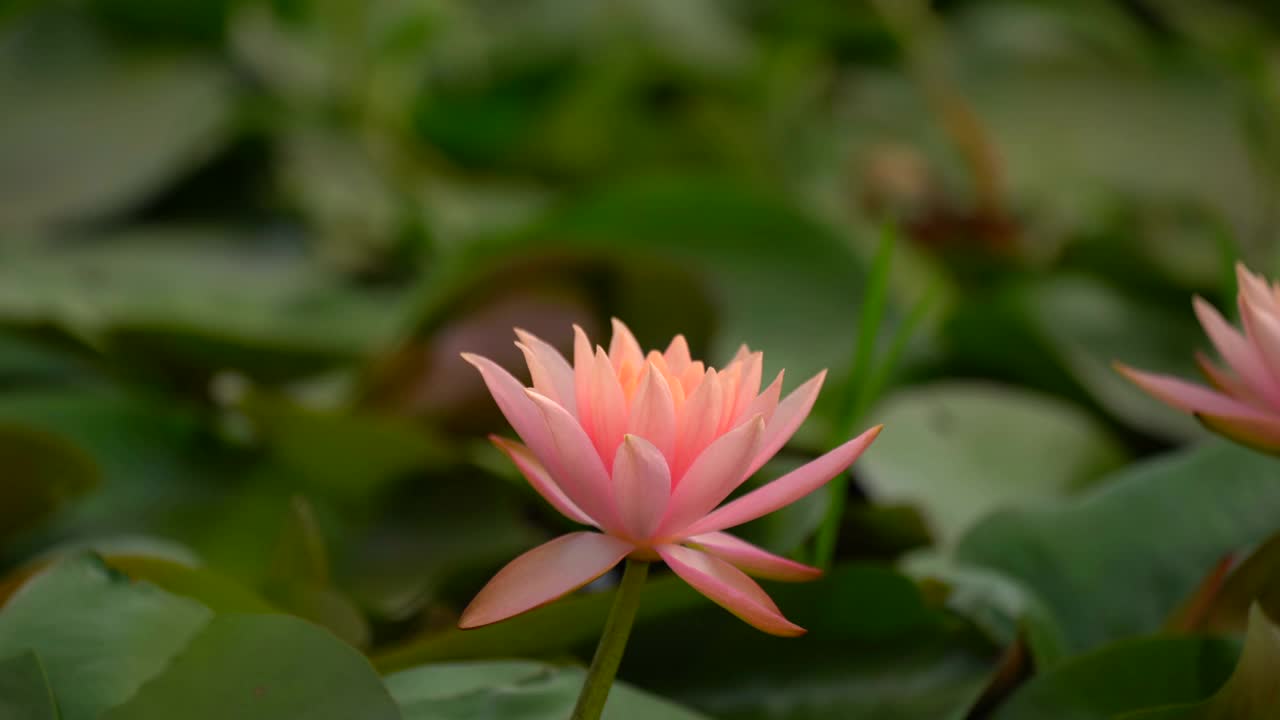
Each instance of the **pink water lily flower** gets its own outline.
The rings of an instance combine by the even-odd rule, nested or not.
[[[1202,353],[1196,355],[1197,362],[1213,389],[1190,383],[1174,377],[1143,372],[1118,364],[1118,370],[1149,393],[1177,409],[1193,414],[1211,429],[1240,443],[1271,452],[1280,452],[1280,285],[1272,285],[1240,264],[1236,267],[1239,287],[1238,301],[1244,332],[1237,330],[1208,302],[1198,296],[1194,298],[1194,310],[1226,367],[1221,367]]]
[[[826,373],[820,373],[781,400],[782,373],[761,392],[762,354],[743,347],[729,365],[719,371],[691,358],[685,337],[677,335],[665,352],[644,353],[627,326],[615,319],[610,348],[594,347],[576,325],[573,365],[547,343],[524,331],[516,330],[533,381],[531,389],[489,359],[469,354],[463,357],[478,369],[502,412],[525,444],[493,436],[493,442],[508,455],[536,491],[563,515],[594,530],[570,533],[546,543],[513,560],[482,589],[462,615],[460,627],[471,628],[497,622],[548,603],[600,577],[624,559],[661,560],[694,588],[748,623],[768,633],[792,637],[805,631],[785,618],[763,589],[746,574],[786,581],[811,580],[821,571],[770,553],[724,532],[801,499],[847,469],[878,435],[879,426],[766,485],[721,505],[739,486],[785,445],[811,410]]]

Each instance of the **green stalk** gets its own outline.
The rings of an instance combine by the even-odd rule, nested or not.
[[[623,577],[618,588],[599,643],[571,720],[600,720],[623,655],[639,607],[640,595],[648,572],[649,562],[627,559]]]

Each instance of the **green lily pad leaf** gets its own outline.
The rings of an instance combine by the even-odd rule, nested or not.
[[[305,718],[317,720],[399,720],[402,716],[380,678],[358,652],[329,633],[301,619],[280,615],[251,615],[227,614],[214,617],[172,660],[165,670],[141,687],[128,701],[103,714],[103,720],[157,720],[173,718],[174,708],[183,708],[183,717],[194,720],[238,718],[245,720],[277,720],[281,718]]]
[[[1228,681],[1212,698],[1192,706],[1142,712],[1124,716],[1124,720],[1233,720],[1247,718],[1271,718],[1280,713],[1280,646],[1280,628],[1256,605],[1251,612],[1245,646],[1238,665]]]
[[[96,552],[109,569],[122,573],[134,581],[147,581],[175,595],[193,599],[217,612],[243,612],[270,613],[278,610],[251,590],[232,579],[195,561],[164,556],[138,551],[151,549],[129,547],[140,543],[120,543],[120,551],[112,551],[113,542],[85,543],[76,542],[63,547],[55,548],[0,579],[0,604],[2,604],[28,580],[52,564],[88,551]]]
[[[273,613],[279,610],[252,590],[230,578],[208,567],[188,565],[165,558],[142,555],[108,555],[103,558],[109,567],[125,574],[135,581],[147,581],[175,595],[193,599],[217,612]]]
[[[389,676],[386,680],[388,688],[403,710],[405,720],[472,720],[476,718],[501,718],[505,720],[561,720],[571,714],[586,675],[580,668],[561,668],[530,661],[491,661],[429,665],[406,670]],[[612,687],[603,720],[649,720],[653,718],[676,720],[701,720],[703,716],[619,682]]]
[[[663,260],[707,277],[715,305],[721,312],[708,357],[729,358],[744,341],[764,351],[769,368],[787,368],[788,377],[807,378],[825,367],[841,367],[849,361],[853,343],[849,334],[831,331],[830,318],[856,318],[864,276],[863,265],[839,234],[793,208],[736,183],[713,178],[667,177],[632,181],[611,186],[550,215],[521,233],[470,242],[438,269],[422,306],[430,318],[496,271],[495,256],[508,263],[564,254],[608,259],[623,266]]]
[[[215,491],[210,485],[210,460],[215,458],[195,416],[183,407],[115,389],[87,387],[43,389],[24,389],[0,394],[0,422],[19,423],[62,436],[82,447],[101,470],[102,482],[98,489],[53,518],[47,531],[56,543],[71,538],[88,539],[141,531],[188,539],[192,518],[204,516]],[[103,549],[115,555],[114,548]]]
[[[947,330],[954,350],[964,363],[1046,389],[1087,398],[1124,423],[1157,436],[1179,440],[1205,437],[1204,431],[1189,417],[1155,400],[1113,370],[1118,360],[1148,370],[1195,379],[1194,351],[1208,344],[1196,323],[1189,303],[1169,305],[1127,295],[1092,277],[1061,274],[1041,282],[1018,285],[1001,292],[987,301],[967,306],[952,319]]]
[[[58,563],[26,583],[0,610],[0,657],[32,650],[39,654],[65,720],[97,720],[103,711],[126,700],[144,683],[165,669],[168,663],[207,622],[213,613],[193,600],[174,596],[146,583],[136,583],[106,567],[96,556],[82,555]]]
[[[7,720],[59,720],[59,713],[43,667],[36,653],[29,651],[5,660],[0,660],[0,718]]]
[[[99,482],[99,469],[93,458],[78,446],[56,434],[10,422],[0,422],[0,467],[4,467],[5,479],[0,486],[0,541],[19,532],[29,529],[48,516],[73,497],[87,491]]]
[[[440,463],[448,454],[445,446],[433,439],[429,429],[404,419],[388,415],[344,410],[316,410],[293,404],[283,399],[254,394],[241,407],[264,442],[279,456],[281,462],[296,470],[301,479],[321,490],[345,499],[367,498],[404,474]]]
[[[544,657],[564,653],[598,639],[613,601],[613,591],[572,596],[497,624],[465,631],[453,627],[425,635],[384,651],[374,657],[375,664],[384,672],[400,670],[424,663],[502,656],[511,657]],[[645,587],[636,625],[641,628],[699,604],[701,596],[680,579],[670,577],[648,583]]]
[[[1174,454],[1122,470],[1088,494],[1055,507],[1015,510],[998,513],[979,523],[960,540],[953,555],[958,564],[976,566],[1003,573],[1026,589],[1058,621],[1068,654],[1085,651],[1125,637],[1152,633],[1194,591],[1204,575],[1225,555],[1258,544],[1274,532],[1275,518],[1280,516],[1280,461],[1229,444],[1214,444]]]
[[[886,430],[861,462],[859,479],[877,501],[914,503],[920,506],[941,545],[951,544],[978,519],[997,508],[1027,505],[1063,497],[1083,488],[1125,461],[1125,450],[1105,428],[1078,408],[1052,397],[992,384],[949,382],[912,388],[893,395],[872,415],[876,422],[885,424]]]
[[[809,632],[801,638],[775,638],[759,632],[705,600],[693,611],[680,613],[633,634],[621,675],[628,681],[723,720],[764,720],[768,718],[878,720],[959,720],[980,696],[996,663],[996,650],[968,626],[929,605],[913,581],[885,568],[852,565],[838,567],[815,583],[770,586],[769,592],[786,615]]]
[[[0,210],[0,230],[26,230],[99,218],[136,206],[221,149],[230,139],[236,89],[230,71],[213,58],[189,53],[135,54],[118,51],[77,16],[56,12],[36,13],[8,31],[0,45],[0,96],[5,98],[5,111],[0,119],[0,193],[6,198]]]
[[[286,610],[326,628],[355,647],[365,647],[371,642],[371,629],[360,609],[343,593],[331,585],[328,551],[313,508],[305,498],[296,495],[291,501],[283,530],[274,551],[266,585],[266,594]]]
[[[283,252],[281,238],[249,236],[215,228],[155,227],[73,243],[0,245],[0,321],[21,325],[54,325],[100,346],[106,351],[137,368],[151,368],[177,380],[206,382],[210,373],[229,368],[246,370],[266,378],[291,377],[300,370],[313,369],[363,355],[389,341],[398,321],[396,308],[403,294],[397,290],[360,290],[349,286],[300,252]]]
[[[991,720],[1109,720],[1119,714],[1152,707],[1200,700],[1214,692],[1229,675],[1237,650],[1231,643],[1220,639],[1192,637],[1155,637],[1124,641],[1071,659],[1030,681],[994,713]]]

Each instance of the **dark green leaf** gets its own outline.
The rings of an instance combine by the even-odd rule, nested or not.
[[[167,593],[147,583],[136,583],[109,569],[94,555],[82,555],[62,561],[32,579],[0,609],[0,657],[34,649],[41,659],[65,720],[98,720],[102,712],[129,698],[139,687],[165,669],[170,661],[208,621],[213,613],[196,602]]]
[[[1275,717],[1280,711],[1280,656],[1280,628],[1256,605],[1250,614],[1248,631],[1244,649],[1236,669],[1226,684],[1211,698],[1194,706],[1142,712],[1124,716],[1125,720],[1238,720]]]
[[[1229,674],[1235,655],[1235,648],[1225,641],[1190,637],[1156,637],[1122,642],[1069,660],[1031,681],[1021,689],[993,716],[992,720],[1109,720],[1118,714],[1158,706],[1200,700],[1213,692]]]
[[[355,650],[323,630],[303,620],[281,615],[227,615],[218,615],[196,634],[162,673],[147,682],[129,700],[103,715],[103,720],[168,720],[179,707],[184,717],[196,720],[307,718],[311,720],[399,720],[401,715],[387,690],[368,662]]]
[[[476,720],[480,718],[511,720],[561,720],[571,714],[585,676],[579,668],[559,668],[535,662],[515,661],[491,661],[422,666],[397,673],[387,678],[387,685],[404,712],[405,720]],[[619,682],[614,684],[603,716],[604,720],[698,720],[703,716]]]
[[[23,230],[102,217],[133,207],[220,149],[229,139],[235,89],[229,72],[213,58],[181,52],[150,54],[121,52],[92,31],[87,22],[55,12],[36,14],[0,38],[0,92],[6,111],[0,118],[0,193],[6,200],[0,208],[0,230]]]
[[[100,478],[98,466],[86,452],[59,435],[9,422],[0,422],[0,467],[4,467],[5,479],[0,486],[0,541],[19,532],[33,527],[75,496],[85,492],[96,485]]]
[[[640,628],[633,636],[621,671],[624,679],[723,720],[824,720],[828,718],[879,720],[961,718],[981,693],[995,662],[995,650],[956,619],[927,605],[914,583],[893,571],[867,566],[839,566],[819,581],[798,585],[772,585],[768,590],[786,616],[809,631],[804,637],[786,639],[767,636],[706,601],[691,611],[671,616],[658,625]]]
[[[59,713],[43,667],[35,652],[29,651],[0,661],[0,718],[7,720],[59,720]]]
[[[960,542],[954,555],[961,564],[976,565],[1003,573],[1027,589],[1059,622],[1069,652],[1084,651],[1124,637],[1154,632],[1224,555],[1260,543],[1273,532],[1280,512],[1280,461],[1234,446],[1215,443],[1205,447],[1174,454],[1118,472],[1092,493],[1059,506],[1001,512],[976,525]]]
[[[733,182],[695,177],[669,177],[633,181],[608,187],[562,209],[524,233],[472,243],[438,270],[423,306],[431,315],[495,270],[494,257],[505,257],[505,262],[566,253],[607,259],[621,265],[662,260],[705,274],[722,316],[708,356],[729,359],[743,342],[765,351],[770,368],[787,368],[788,376],[804,380],[822,368],[846,366],[853,348],[852,337],[829,331],[828,317],[855,317],[860,303],[855,289],[863,283],[863,265],[835,232],[788,205]]]
[[[995,384],[950,382],[910,388],[892,396],[873,413],[874,420],[887,428],[859,465],[861,481],[876,500],[919,504],[941,543],[950,544],[978,520],[996,508],[1027,505],[1063,497],[1090,484],[1125,461],[1125,451],[1105,428],[1076,407],[1055,398]]]

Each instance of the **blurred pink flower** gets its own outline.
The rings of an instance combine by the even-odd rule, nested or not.
[[[482,589],[462,615],[460,627],[471,628],[497,622],[548,603],[600,577],[625,558],[661,560],[694,588],[748,623],[770,634],[792,636],[805,631],[785,618],[763,589],[745,574],[786,581],[814,580],[821,571],[769,553],[722,531],[770,513],[804,497],[847,469],[878,435],[878,426],[806,465],[721,506],[722,502],[784,446],[810,412],[826,373],[821,373],[781,400],[782,373],[761,392],[762,354],[743,347],[729,365],[720,371],[691,359],[686,339],[678,335],[664,352],[644,353],[627,327],[615,318],[609,351],[593,346],[577,326],[572,367],[552,346],[523,330],[516,331],[532,377],[531,389],[489,359],[465,353],[463,357],[478,369],[502,412],[526,444],[495,437],[491,440],[508,455],[538,493],[567,518],[599,530],[570,533],[546,543],[513,560]]]
[[[1239,288],[1238,303],[1245,332],[1238,331],[1208,302],[1197,296],[1193,303],[1196,314],[1226,367],[1221,367],[1202,353],[1196,355],[1197,362],[1214,389],[1190,383],[1174,377],[1143,372],[1117,363],[1118,370],[1149,393],[1177,409],[1193,414],[1209,428],[1235,441],[1269,452],[1280,452],[1280,285],[1271,285],[1239,263],[1236,268]]]

